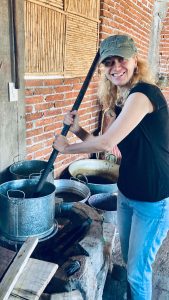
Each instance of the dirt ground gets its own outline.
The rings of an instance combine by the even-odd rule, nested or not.
[[[112,257],[112,269],[114,264],[115,266],[113,273],[113,278],[111,273],[108,274],[104,290],[103,296],[103,300],[122,300],[126,299],[126,273],[121,254],[119,238],[118,231],[115,240],[115,246],[113,250]],[[164,241],[156,257],[155,263],[153,265],[153,293],[152,300],[169,300],[169,232],[167,237]],[[120,268],[116,267],[116,264],[121,267]]]

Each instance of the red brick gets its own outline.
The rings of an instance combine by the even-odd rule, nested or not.
[[[35,88],[34,91],[34,95],[45,95],[54,94],[55,92],[53,88],[43,87],[45,88]]]
[[[74,84],[73,87],[73,91],[78,90],[79,92],[82,86],[82,84],[80,83],[76,84]]]
[[[33,106],[28,106],[28,104],[25,108],[26,113],[31,113],[33,110]]]
[[[26,125],[26,129],[32,129],[33,127],[33,126],[32,122],[30,122],[28,123],[27,121]]]
[[[65,97],[64,96],[63,94],[53,94],[55,95],[46,96],[45,99],[47,102],[52,101],[50,102],[54,101],[53,102],[57,100],[61,100]]]
[[[43,129],[41,128],[37,129],[27,131],[26,136],[28,137],[26,138],[31,137],[41,134],[43,131]]]
[[[71,91],[72,89],[72,85],[65,85],[61,86],[57,86],[54,90],[55,90],[55,93],[64,93],[68,91]]]
[[[54,124],[47,126],[44,127],[44,131],[46,132],[50,132],[51,131],[55,132],[56,129],[56,125]]]
[[[81,78],[71,78],[67,79],[64,79],[63,82],[65,85],[73,84],[78,83],[80,82]]]
[[[34,142],[36,143],[40,141],[44,141],[52,139],[54,139],[54,133],[44,133],[38,136],[35,136],[33,139]]]
[[[27,146],[32,145],[32,140],[30,139],[26,139],[26,144]]]
[[[25,89],[25,96],[33,96],[33,89]]]
[[[32,160],[33,159],[33,155],[32,154],[28,154],[26,158],[28,160]]]
[[[44,112],[44,113],[45,118],[47,116],[56,116],[56,117],[61,114],[62,114],[62,110],[60,108],[58,109],[48,110]]]
[[[25,86],[28,87],[34,87],[39,86],[43,86],[43,80],[26,80],[25,82]]]
[[[36,111],[42,111],[47,110],[54,107],[54,104],[49,102],[50,103],[44,103],[38,104],[34,106]]]
[[[47,160],[44,158],[48,155],[49,157],[53,150],[52,146],[50,149],[44,149],[40,151],[37,151],[36,154],[37,157],[42,157],[40,158]]]
[[[43,102],[44,99],[43,96],[34,96],[36,97],[32,97],[26,98],[26,104],[34,104]]]
[[[38,120],[35,122],[35,126],[38,127],[53,123],[55,120],[55,118],[45,118]]]
[[[34,113],[27,115],[26,116],[26,121],[31,121],[36,120],[43,117],[43,113],[40,113],[36,112],[38,113]]]
[[[73,92],[68,92],[64,95],[64,99],[71,99],[71,98],[75,99],[77,97],[78,93],[77,91],[71,91]]]
[[[29,153],[35,152],[43,148],[43,144],[41,143],[38,144],[30,146],[32,147],[27,147],[28,154]]]
[[[46,86],[54,86],[59,85],[63,83],[63,79],[47,79],[43,81],[45,87]]]

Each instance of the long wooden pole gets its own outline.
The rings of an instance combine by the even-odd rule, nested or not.
[[[100,57],[100,53],[99,50],[98,50],[86,77],[79,93],[72,108],[72,112],[74,110],[78,110],[80,105],[82,101],[89,84],[97,65]],[[42,174],[38,183],[36,187],[35,193],[33,196],[38,195],[38,194],[41,190],[42,189],[48,175],[51,170],[51,169],[58,154],[58,151],[54,149],[52,152],[45,169]],[[66,136],[69,130],[70,126],[65,124],[61,132],[61,135]]]

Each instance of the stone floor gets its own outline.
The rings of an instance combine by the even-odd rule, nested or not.
[[[153,293],[152,300],[169,300],[169,233],[167,237],[164,241],[156,257],[155,263],[153,265]],[[123,276],[124,280],[119,281],[117,277],[117,280],[113,279],[112,278],[111,274],[108,274],[105,286],[102,300],[123,300],[125,296],[124,296],[126,292],[126,274],[124,266],[122,259],[120,247],[119,238],[118,232],[117,232],[115,240],[115,247],[113,251],[112,260],[112,268],[114,263],[121,266],[121,272],[123,272]],[[118,273],[117,276],[118,278]]]

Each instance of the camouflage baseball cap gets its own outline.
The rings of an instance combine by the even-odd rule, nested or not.
[[[114,35],[112,36],[111,36],[102,41],[100,47],[100,63],[104,61],[107,58],[113,56],[118,56],[123,57],[127,59],[131,57],[135,54],[137,53],[137,49],[132,38],[126,35]]]

